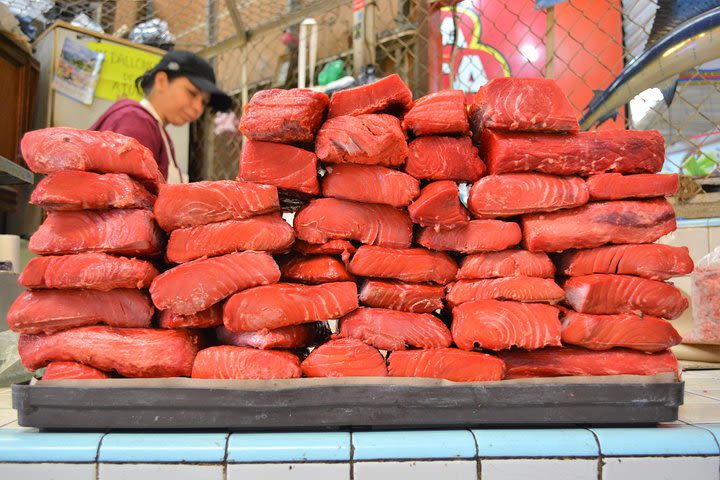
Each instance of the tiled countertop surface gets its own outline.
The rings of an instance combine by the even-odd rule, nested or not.
[[[427,479],[443,477],[463,479],[522,478],[584,479],[677,478],[720,479],[720,370],[697,370],[684,372],[685,398],[676,422],[651,427],[609,428],[459,429],[455,430],[258,433],[192,432],[170,433],[89,433],[43,432],[18,426],[16,413],[11,407],[10,388],[0,389],[0,478],[55,478],[107,480],[126,478],[223,479],[338,478],[356,479],[399,478]]]

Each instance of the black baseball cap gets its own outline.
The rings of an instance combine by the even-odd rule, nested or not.
[[[159,71],[172,72],[188,78],[196,87],[202,91],[210,94],[209,106],[218,111],[227,111],[233,106],[233,102],[231,98],[217,86],[214,72],[212,66],[204,59],[198,55],[192,52],[183,50],[171,50],[163,56],[159,63],[147,73],[151,75]]]

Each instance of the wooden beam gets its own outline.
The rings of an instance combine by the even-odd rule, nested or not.
[[[669,197],[669,200],[675,211],[677,217],[686,218],[697,218],[720,217],[720,192],[711,192],[709,193],[702,193],[697,195],[690,200],[685,202],[681,202],[675,197]]]

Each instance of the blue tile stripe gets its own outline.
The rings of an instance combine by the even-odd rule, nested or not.
[[[228,441],[227,452],[227,463],[256,462],[267,462],[342,461],[350,461],[350,434],[346,432],[304,432],[302,433],[236,433],[231,435]]]
[[[661,425],[656,428],[593,428],[592,431],[597,435],[600,446],[602,456],[649,456],[658,455],[719,455],[720,451],[713,435],[707,430],[690,425],[672,424],[668,425]]]
[[[90,433],[40,432],[24,429],[3,428],[0,432],[0,462],[58,462],[69,463],[96,462],[98,446],[104,433]]]
[[[709,226],[709,218],[691,219],[683,218],[676,220],[677,228],[700,228]]]
[[[358,432],[353,433],[354,460],[425,459],[475,459],[477,454],[477,448],[472,434],[467,430],[419,430],[415,431]]]
[[[98,458],[100,462],[170,463],[223,463],[225,456],[228,433],[145,433],[141,434],[127,433],[110,433],[105,436],[100,447]]]
[[[592,432],[584,429],[475,429],[471,431],[475,436],[478,447],[478,456],[482,458],[503,457],[523,458],[588,457],[597,457],[599,453],[598,444]]]

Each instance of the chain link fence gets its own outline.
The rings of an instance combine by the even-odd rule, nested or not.
[[[315,71],[306,71],[306,85],[317,85],[320,71],[332,63],[337,76],[360,74],[362,65],[375,64],[377,77],[397,72],[408,84],[416,97],[444,88],[464,89],[469,98],[486,80],[504,75],[552,77],[558,81],[581,117],[595,112],[608,120],[583,127],[657,129],[666,137],[667,156],[664,170],[684,175],[681,199],[688,199],[703,191],[713,191],[720,182],[720,59],[720,51],[700,37],[689,37],[683,33],[683,3],[697,10],[712,8],[712,2],[679,2],[670,0],[519,0],[515,1],[493,0],[438,1],[414,0],[287,0],[272,2],[260,0],[163,0],[31,1],[1,0],[35,34],[57,20],[87,22],[109,34],[126,37],[147,21],[166,21],[168,35],[156,45],[194,50],[212,60],[220,86],[233,95],[239,117],[244,103],[259,89],[298,87],[303,30],[310,33],[313,25],[301,28],[302,21],[315,25],[317,36]],[[242,139],[234,133],[216,134],[211,113],[192,127],[190,176],[193,180],[235,178]],[[619,101],[617,112],[605,108],[613,102],[600,102],[590,108],[596,91],[612,92],[611,84],[630,92],[629,98]],[[672,67],[678,75],[659,87],[643,80]],[[705,58],[704,63],[684,65],[678,60],[668,61],[676,52],[684,58]],[[717,20],[713,26],[694,25],[694,33],[718,34]],[[633,67],[638,75],[633,79],[630,74]]]

